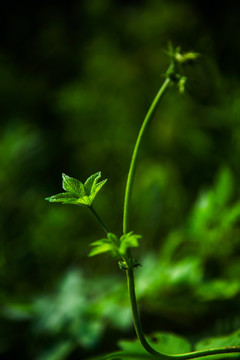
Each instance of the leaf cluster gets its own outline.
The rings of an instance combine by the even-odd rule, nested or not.
[[[97,194],[104,184],[106,183],[107,179],[100,182],[97,181],[101,178],[101,173],[100,171],[90,176],[87,180],[86,180],[84,184],[78,180],[67,175],[63,173],[62,176],[62,187],[67,192],[57,194],[46,198],[47,201],[52,202],[60,202],[64,204],[71,204],[78,205],[82,204],[84,205],[91,206]]]
[[[184,66],[195,63],[198,58],[199,58],[200,54],[196,52],[191,51],[184,53],[182,52],[180,47],[178,47],[174,48],[170,43],[169,48],[166,52],[169,57],[171,61],[171,65],[169,69],[166,74],[171,80],[177,84],[180,93],[183,94],[185,91],[186,86],[187,78],[185,75]]]
[[[116,258],[120,258],[125,256],[128,249],[134,247],[138,247],[138,239],[142,238],[141,237],[140,235],[137,235],[132,232],[122,235],[119,239],[115,234],[111,233],[108,233],[106,238],[101,239],[94,242],[90,244],[93,248],[90,252],[89,256],[94,256],[102,253],[106,253],[109,252],[112,256]]]

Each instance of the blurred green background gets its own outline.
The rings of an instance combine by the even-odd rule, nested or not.
[[[204,336],[225,334],[240,328],[240,220],[240,160],[239,20],[240,4],[233,1],[222,7],[214,0],[210,7],[207,1],[151,0],[128,1],[90,0],[60,2],[52,1],[28,3],[8,1],[1,13],[0,76],[0,101],[1,115],[0,138],[0,280],[0,353],[3,359],[70,360],[81,359],[116,349],[119,338],[135,338],[130,314],[125,277],[114,261],[106,256],[88,258],[89,243],[102,237],[104,233],[86,208],[46,203],[45,197],[61,192],[61,173],[83,180],[99,170],[108,181],[97,197],[95,207],[115,234],[121,235],[121,226],[124,190],[131,154],[138,130],[150,103],[161,84],[168,65],[168,59],[163,50],[167,48],[169,41],[186,51],[193,50],[202,54],[198,64],[188,70],[188,92],[182,97],[173,86],[165,97],[145,138],[137,169],[131,213],[131,229],[142,236],[141,247],[133,252],[144,267],[136,269],[136,282],[144,329],[148,333],[158,330],[172,331],[188,337],[193,342]]]

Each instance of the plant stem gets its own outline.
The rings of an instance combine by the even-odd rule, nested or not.
[[[127,277],[128,287],[130,299],[133,318],[134,326],[139,340],[146,351],[150,354],[163,360],[177,359],[182,360],[192,359],[202,357],[213,355],[221,354],[240,353],[240,346],[234,346],[222,348],[217,348],[213,349],[196,351],[184,354],[173,355],[161,353],[152,348],[147,341],[143,332],[140,320],[137,303],[135,291],[135,285],[134,278],[133,269],[126,270]]]
[[[130,266],[126,271],[129,295],[130,299],[132,313],[135,330],[139,340],[144,349],[150,354],[164,360],[177,359],[184,360],[219,354],[240,353],[240,347],[229,347],[198,351],[184,354],[173,355],[161,353],[152,348],[146,339],[142,329],[138,308],[136,297],[134,275],[132,266]],[[126,187],[124,203],[123,222],[123,234],[126,234],[129,230],[129,209],[132,190],[136,166],[136,163],[142,138],[145,132],[147,126],[153,117],[160,101],[171,82],[170,78],[167,77],[153,101],[147,113],[139,132],[135,145],[129,169]],[[108,232],[108,230],[93,209],[90,207],[94,214],[106,232]],[[126,260],[129,266],[130,263],[129,259],[131,258],[130,250],[128,249]],[[173,68],[171,64],[167,73]]]
[[[134,278],[133,269],[130,269],[126,271],[128,287],[129,294],[134,325],[136,333],[143,347],[151,354],[157,356],[160,354],[152,348],[148,343],[144,335],[141,324],[139,315],[138,308],[135,291],[135,283]]]
[[[153,355],[136,353],[124,351],[124,352],[119,351],[119,352],[112,353],[112,354],[101,357],[101,359],[101,360],[125,359],[123,358],[130,359],[134,359],[138,360],[142,359],[151,360],[153,360],[157,358]],[[179,359],[179,355],[175,355],[169,356],[164,354],[158,357],[158,358],[162,360]],[[214,356],[218,354],[214,354],[210,353],[211,354],[206,355],[208,360],[219,360]],[[227,360],[229,360],[233,358],[235,359],[237,358],[235,356],[231,358],[231,355],[234,355],[234,352],[229,352],[231,353],[227,353],[228,357]],[[91,358],[91,360],[100,360],[100,357],[95,357],[97,358]],[[226,347],[224,353],[217,353],[222,355],[226,354]],[[219,348],[219,350],[224,350],[224,348]],[[198,358],[199,357],[204,356],[199,354]],[[240,358],[238,357],[237,357],[238,360]]]
[[[126,234],[128,232],[129,222],[129,212],[130,200],[134,178],[138,153],[142,138],[145,132],[147,126],[153,117],[155,113],[160,100],[163,96],[171,81],[168,77],[166,79],[159,90],[150,107],[143,122],[138,135],[134,149],[132,157],[128,174],[127,182],[126,187],[124,203],[123,222],[123,234]]]
[[[107,235],[110,231],[109,228],[108,228],[98,214],[95,210],[92,205],[90,206],[88,206],[90,210],[93,214],[97,220],[100,225],[106,233]]]

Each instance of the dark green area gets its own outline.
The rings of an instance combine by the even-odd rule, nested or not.
[[[92,174],[102,171],[102,179],[109,179],[96,198],[94,206],[112,232],[121,237],[124,189],[131,155],[139,128],[149,106],[161,84],[169,61],[164,51],[170,41],[184,51],[193,50],[202,54],[197,65],[189,68],[186,94],[182,96],[173,86],[167,93],[144,139],[136,174],[131,212],[131,230],[142,235],[134,255],[143,266],[136,269],[137,294],[139,298],[144,329],[147,334],[159,331],[171,331],[187,338],[193,344],[199,342],[198,349],[224,343],[226,335],[240,328],[240,165],[239,10],[239,3],[231,1],[222,7],[216,2],[194,1],[130,1],[90,0],[61,2],[51,1],[45,2],[7,2],[1,12],[0,75],[0,104],[1,114],[0,137],[0,280],[0,354],[4,359],[69,360],[82,359],[116,350],[119,339],[134,339],[125,278],[117,263],[106,255],[89,258],[89,244],[104,237],[104,232],[85,206],[50,204],[43,199],[62,192],[61,174],[65,173],[83,182]],[[222,335],[223,340],[200,340],[205,337]],[[229,338],[238,341],[239,331]]]

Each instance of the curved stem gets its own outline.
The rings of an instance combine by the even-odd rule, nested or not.
[[[126,271],[129,294],[135,330],[141,344],[148,353],[163,360],[167,360],[176,358],[182,360],[192,359],[207,356],[219,354],[240,353],[240,347],[234,347],[218,348],[207,350],[197,351],[189,353],[176,355],[164,354],[159,352],[152,348],[146,339],[142,329],[138,308],[135,291],[134,275],[132,266],[129,266],[128,270]],[[145,132],[147,126],[153,117],[155,113],[160,100],[164,94],[171,82],[170,78],[167,77],[153,101],[147,113],[139,132],[133,153],[128,174],[124,201],[123,224],[123,234],[126,234],[129,230],[129,212],[130,200],[134,178],[137,158],[142,138]],[[126,259],[127,263],[131,263],[128,261],[131,257],[130,250],[128,251]],[[171,70],[173,65],[171,65],[167,73]],[[106,231],[105,226],[104,229]]]
[[[143,136],[147,126],[153,117],[155,113],[160,100],[163,96],[171,81],[168,77],[167,77],[157,94],[152,103],[147,113],[139,132],[136,143],[134,149],[128,174],[127,182],[126,187],[124,203],[123,222],[123,232],[124,234],[128,232],[129,218],[129,212],[130,200],[132,189],[135,172],[136,166],[136,162],[141,142]]]
[[[88,207],[95,217],[100,225],[107,234],[110,232],[109,228],[108,228],[98,214],[95,210],[92,205],[90,206],[88,206]]]
[[[221,354],[240,353],[240,346],[234,346],[218,348],[205,350],[196,351],[188,353],[174,355],[161,353],[152,348],[145,338],[142,328],[139,315],[138,308],[135,291],[135,285],[134,278],[133,269],[126,270],[127,277],[128,287],[130,299],[133,318],[134,326],[139,340],[146,351],[150,354],[163,360],[177,359],[182,360],[192,359],[202,357],[213,355]]]
[[[135,283],[134,278],[133,269],[130,269],[126,271],[128,287],[129,294],[134,325],[137,336],[141,343],[144,348],[151,354],[157,356],[160,354],[152,348],[148,343],[144,335],[141,324],[139,315],[138,308],[135,291]]]
[[[124,352],[119,351],[106,356],[101,356],[101,360],[113,360],[124,359],[124,358],[129,359],[133,359],[140,360],[140,359],[153,360],[157,358],[153,355],[136,353],[124,351]],[[219,360],[213,355],[217,355],[217,354],[208,354],[207,360]],[[163,355],[158,357],[159,359],[164,360],[169,360],[169,356]],[[229,360],[233,358],[236,359],[236,357],[231,357],[231,355],[234,355],[234,352],[230,352],[232,353],[228,353],[228,357],[227,360]],[[172,359],[179,359],[178,355],[172,355]],[[91,358],[91,360],[100,360],[99,356],[96,358]],[[226,354],[226,350],[225,349],[225,353],[219,353],[218,355],[221,354],[221,355]],[[201,356],[199,357],[203,356],[205,355],[199,355]]]

